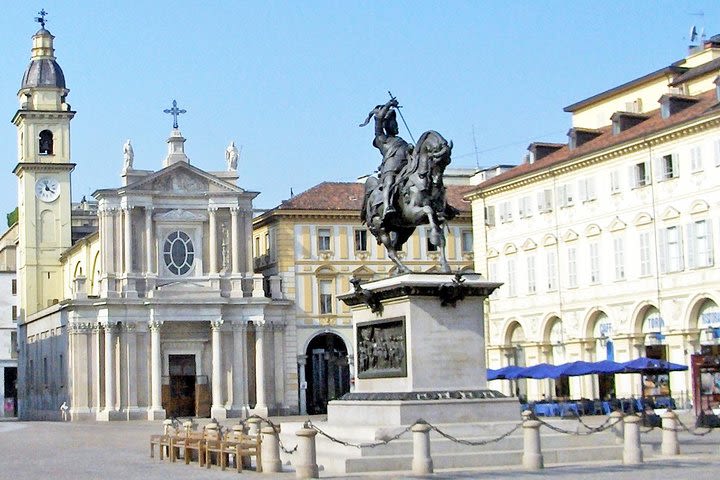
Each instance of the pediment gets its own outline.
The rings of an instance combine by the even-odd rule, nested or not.
[[[135,183],[128,185],[124,190],[136,192],[140,191],[161,194],[186,194],[201,195],[213,192],[224,192],[243,193],[244,190],[195,167],[183,162],[179,162],[152,174]]]
[[[690,210],[691,215],[692,214],[698,214],[707,212],[709,210],[709,206],[708,203],[703,200],[696,200],[696,201],[692,203]]]
[[[375,274],[375,272],[365,266],[361,266],[352,272],[352,276],[359,278],[367,279],[369,278],[373,278]]]
[[[592,224],[585,228],[585,236],[588,237],[592,237],[600,235],[601,231],[602,231],[600,227],[596,224]]]
[[[536,249],[537,245],[533,240],[528,238],[522,245],[522,249],[526,251]]]
[[[642,213],[635,217],[634,224],[635,226],[639,226],[646,225],[652,223],[652,216],[646,213]]]
[[[499,253],[497,249],[493,248],[489,248],[487,251],[487,258],[495,258],[499,256]]]
[[[503,250],[504,254],[507,255],[514,254],[517,252],[517,248],[514,244],[510,243],[508,244],[506,244]]]
[[[563,240],[566,242],[576,241],[579,237],[579,235],[574,230],[570,229],[568,230],[567,230],[563,236]]]
[[[315,270],[315,275],[318,276],[336,276],[338,273],[336,269],[331,266],[327,265],[322,265]]]
[[[676,209],[673,207],[668,207],[663,213],[661,217],[663,221],[672,220],[677,218],[680,216],[680,212]]]
[[[175,209],[167,212],[157,214],[153,217],[155,221],[166,222],[172,222],[176,221],[183,222],[202,222],[207,220],[207,215],[186,210],[180,209]]]
[[[622,230],[626,228],[626,224],[619,219],[619,217],[615,217],[610,224],[608,228],[609,230],[613,232]]]
[[[543,246],[551,246],[556,244],[557,243],[557,239],[554,235],[550,234],[547,234],[543,239]]]

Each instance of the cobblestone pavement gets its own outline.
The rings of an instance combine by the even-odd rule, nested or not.
[[[4,454],[0,456],[0,479],[15,480],[50,478],[54,480],[120,480],[141,479],[145,480],[226,479],[238,476],[233,470],[222,472],[216,466],[209,470],[193,465],[187,466],[180,462],[174,464],[149,457],[149,436],[162,430],[160,422],[74,423],[1,421],[0,426],[0,438],[5,446]],[[655,480],[659,478],[691,478],[695,480],[716,479],[720,470],[720,451],[715,447],[712,454],[684,455],[672,458],[649,458],[642,466],[626,467],[617,462],[596,463],[579,465],[556,465],[537,472],[527,472],[519,468],[493,468],[456,471],[441,471],[430,477],[422,477],[402,472],[348,476],[331,476],[321,471],[322,478],[347,478],[375,480],[380,478],[493,479],[535,479],[549,477],[567,479]],[[295,478],[293,471],[274,474],[260,474],[246,470],[241,474],[244,479]]]

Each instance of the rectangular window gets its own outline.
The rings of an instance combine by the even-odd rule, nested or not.
[[[48,386],[49,382],[49,375],[47,357],[43,357],[43,382],[45,386]]]
[[[712,224],[711,220],[701,220],[688,224],[687,229],[688,259],[688,265],[690,269],[697,268],[708,267],[713,265],[713,251],[712,228]]]
[[[363,251],[361,252],[367,251],[367,229],[356,229],[354,232],[355,251]]]
[[[662,156],[659,160],[660,163],[659,168],[659,174],[660,178],[665,180],[679,177],[679,173],[678,158],[676,154],[669,154]]]
[[[320,314],[329,314],[333,313],[332,280],[320,280],[318,284],[319,290],[319,306]]]
[[[677,272],[684,270],[682,238],[679,225],[660,230],[659,246],[660,250],[660,273]]]
[[[567,252],[568,264],[568,286],[572,288],[577,287],[577,266],[576,247],[570,247]]]
[[[525,196],[520,199],[519,206],[519,218],[526,218],[531,217],[533,213],[532,210],[532,201],[530,196]]]
[[[487,226],[494,227],[495,225],[495,207],[493,206],[486,206],[484,210],[485,216],[485,225]]]
[[[702,162],[701,147],[698,145],[696,145],[691,148],[690,152],[691,160],[691,172],[699,172],[703,170]]]
[[[637,188],[645,186],[650,184],[649,171],[649,167],[648,162],[641,162],[634,165],[630,166],[630,174],[631,188]]]
[[[557,256],[555,251],[551,250],[546,253],[547,267],[547,290],[552,291],[557,290]]]
[[[590,284],[596,284],[600,283],[600,273],[599,250],[599,246],[598,242],[592,242],[589,246],[590,268]]]
[[[265,254],[269,254],[270,250],[270,234],[271,233],[267,232],[265,234]]]
[[[527,280],[528,284],[527,285],[528,293],[534,294],[536,291],[535,266],[535,260],[534,256],[528,256],[527,259]]]
[[[473,253],[473,232],[470,230],[462,230],[461,235],[461,253]]]
[[[260,238],[256,236],[254,240],[255,254],[256,257],[260,256]]]
[[[546,213],[551,212],[553,208],[552,189],[546,189],[537,193],[537,197],[538,203],[538,212],[542,213]]]
[[[625,280],[624,250],[623,238],[619,237],[615,237],[613,242],[614,244],[615,273],[615,280]]]
[[[513,298],[516,294],[516,279],[515,264],[515,260],[509,259],[507,262],[507,278],[508,296]]]
[[[596,199],[594,179],[595,178],[589,177],[578,181],[579,197],[581,202],[588,202],[592,201]]]
[[[574,201],[572,189],[572,185],[562,185],[557,188],[556,195],[558,206],[562,208],[565,208],[573,205]]]
[[[508,202],[503,202],[499,205],[500,209],[499,219],[501,223],[505,223],[512,222],[512,207],[511,202],[507,201]]]
[[[14,304],[11,308],[11,318],[13,322],[17,322],[17,306],[15,305]]]
[[[17,359],[18,357],[17,333],[16,331],[11,331],[11,335],[10,356],[11,359]]]
[[[639,246],[640,268],[640,277],[648,276],[652,274],[651,259],[651,255],[650,232],[642,232],[639,236]]]
[[[330,251],[330,228],[322,228],[318,230],[318,251]]]
[[[11,294],[13,295],[17,295],[17,281],[16,279],[12,279],[11,282]]]
[[[620,179],[619,170],[614,170],[610,172],[610,188],[611,194],[615,194],[620,192]]]

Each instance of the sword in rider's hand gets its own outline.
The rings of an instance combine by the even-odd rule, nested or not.
[[[413,143],[417,143],[416,142],[400,109],[401,108],[398,104],[397,108],[396,108],[405,127],[413,142]],[[388,89],[388,93],[391,99],[391,100],[396,99],[396,97],[392,95],[392,94]]]

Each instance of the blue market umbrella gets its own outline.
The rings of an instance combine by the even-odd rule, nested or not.
[[[511,379],[520,378],[529,378],[536,379],[555,378],[558,376],[557,371],[557,366],[545,363],[541,363],[530,367],[525,368],[518,372],[506,378],[513,378]]]
[[[512,365],[511,365],[497,369],[487,369],[487,380],[507,379],[511,379],[508,376],[523,370],[523,367]]]
[[[603,361],[593,362],[593,374],[608,374],[625,373],[625,366],[621,363],[616,362],[609,360],[601,360]]]
[[[679,371],[688,370],[688,366],[672,363],[664,360],[656,359],[652,359],[645,357],[639,357],[639,358],[626,362],[622,363],[624,368],[623,373],[639,373],[656,372]]]
[[[595,364],[591,362],[581,361],[576,361],[556,366],[556,372],[557,376],[578,376],[596,373],[595,368]]]

